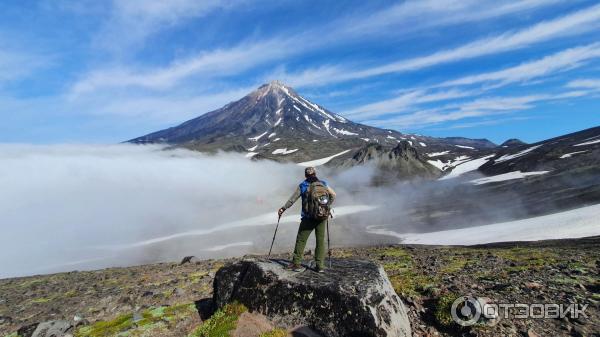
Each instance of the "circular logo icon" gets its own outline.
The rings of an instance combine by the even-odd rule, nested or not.
[[[478,322],[481,316],[482,311],[481,304],[475,298],[467,296],[456,298],[451,307],[451,315],[454,321],[458,324],[462,326],[470,326]]]

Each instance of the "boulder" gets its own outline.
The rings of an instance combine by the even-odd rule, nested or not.
[[[24,337],[65,337],[70,336],[70,334],[73,330],[73,326],[70,322],[62,320],[57,320],[53,321],[50,321],[28,325],[23,327],[18,330],[17,335]]]
[[[180,265],[187,264],[185,263],[197,264],[201,262],[202,261],[198,258],[194,256],[185,256],[180,263]]]
[[[404,305],[395,293],[383,268],[370,261],[346,260],[333,260],[331,268],[326,269],[325,273],[317,273],[308,268],[300,272],[295,272],[284,269],[287,262],[280,260],[247,259],[222,267],[215,275],[214,283],[213,302],[219,308],[230,302],[236,301],[245,305],[251,311],[258,312],[272,319],[276,324],[288,328],[302,326],[310,327],[320,334],[332,337],[411,336],[410,325]]]

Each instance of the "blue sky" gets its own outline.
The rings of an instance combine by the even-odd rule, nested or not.
[[[0,7],[0,142],[39,143],[114,143],[177,124],[238,99],[266,81],[278,79],[291,86],[307,98],[353,120],[380,127],[433,136],[485,137],[497,143],[513,137],[532,142],[600,124],[600,4],[596,1],[523,0],[519,1],[487,0],[352,1],[180,0],[165,1],[119,0],[40,1],[4,0]]]

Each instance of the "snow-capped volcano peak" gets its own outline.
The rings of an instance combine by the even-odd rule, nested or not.
[[[346,123],[348,121],[343,117],[327,111],[322,107],[312,102],[296,93],[293,88],[287,86],[280,81],[274,80],[267,84],[262,85],[255,91],[248,96],[256,97],[256,103],[259,104],[261,100],[276,100],[276,106],[281,108],[287,104],[287,109],[281,109],[284,114],[290,114],[306,120],[310,123],[310,119],[316,119],[309,114],[315,113],[320,114],[323,118],[342,123]],[[308,114],[308,117],[303,116]]]

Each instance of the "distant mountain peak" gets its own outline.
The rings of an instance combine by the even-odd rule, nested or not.
[[[519,139],[513,138],[507,140],[499,146],[504,147],[508,147],[525,145],[528,144]]]

